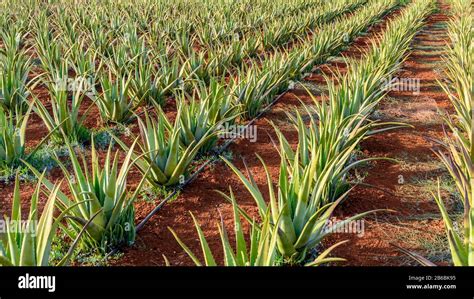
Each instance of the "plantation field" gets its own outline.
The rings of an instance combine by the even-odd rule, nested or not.
[[[63,265],[204,266],[327,266],[474,265],[474,209],[474,159],[473,84],[474,58],[472,6],[470,0],[256,0],[196,0],[80,1],[14,1],[0,2],[0,211],[4,217],[0,224],[0,265],[29,266]]]

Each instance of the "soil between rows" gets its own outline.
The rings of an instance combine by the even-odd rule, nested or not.
[[[409,90],[391,91],[379,107],[378,114],[383,121],[401,121],[414,127],[385,132],[372,137],[362,143],[361,149],[366,157],[388,157],[397,159],[399,163],[380,160],[373,163],[367,170],[368,174],[363,183],[377,187],[357,186],[337,211],[337,216],[343,218],[359,212],[376,209],[388,209],[397,211],[393,213],[378,214],[365,220],[365,234],[360,237],[353,235],[338,235],[328,238],[333,242],[349,238],[350,243],[335,250],[333,254],[348,259],[345,265],[360,266],[403,265],[417,264],[399,252],[391,243],[419,253],[440,264],[445,264],[445,258],[449,256],[443,223],[440,217],[437,206],[430,194],[431,187],[436,186],[436,180],[445,173],[445,169],[433,152],[437,145],[432,139],[444,139],[442,112],[448,112],[451,108],[448,97],[437,84],[437,80],[443,80],[441,75],[443,50],[447,43],[446,26],[448,6],[440,2],[439,11],[429,17],[425,26],[416,36],[412,44],[413,52],[409,55],[397,77],[420,79],[420,92]]]

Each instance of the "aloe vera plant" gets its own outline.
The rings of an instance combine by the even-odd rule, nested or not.
[[[59,224],[67,217],[68,210],[64,211],[55,217],[55,205],[60,185],[54,185],[51,192],[47,193],[47,200],[40,216],[38,206],[41,190],[41,182],[38,183],[30,200],[30,210],[26,219],[22,219],[20,192],[20,183],[18,174],[17,173],[15,184],[12,206],[12,211],[10,217],[5,216],[4,221],[6,227],[0,234],[0,265],[5,266],[50,266],[52,241],[61,225]],[[64,255],[56,266],[68,265],[81,236],[81,232],[74,241],[65,256]]]
[[[134,202],[138,197],[145,180],[145,175],[132,193],[127,184],[127,177],[134,162],[132,158],[135,142],[119,167],[119,151],[112,155],[112,146],[109,147],[103,166],[99,165],[99,158],[95,149],[94,141],[92,141],[91,164],[90,169],[83,154],[77,154],[71,145],[67,142],[72,169],[72,173],[67,169],[66,165],[57,159],[58,164],[62,170],[65,177],[68,178],[67,182],[71,196],[68,196],[61,191],[57,191],[58,205],[62,211],[69,210],[68,222],[72,228],[71,236],[74,237],[78,235],[85,224],[90,222],[85,229],[85,235],[81,241],[82,248],[98,248],[104,251],[121,244],[132,244],[135,238],[134,219]],[[48,179],[42,178],[39,172],[30,164],[26,163],[48,189],[53,191],[54,185]]]
[[[192,77],[203,81],[207,83],[209,82],[212,76],[214,69],[214,64],[218,57],[212,57],[208,60],[206,57],[206,53],[202,52],[198,53],[194,51],[188,56],[183,56],[182,60],[185,61],[184,65],[186,65],[185,74],[186,77]]]
[[[270,217],[266,217],[263,223],[257,223],[253,219],[250,223],[249,245],[246,241],[240,217],[241,212],[238,207],[231,189],[229,198],[232,202],[234,221],[234,231],[236,235],[235,251],[229,241],[228,233],[223,223],[219,224],[218,228],[224,253],[223,265],[228,266],[276,266],[279,264],[277,248],[277,232],[278,226],[270,224]],[[182,248],[189,256],[197,266],[217,266],[218,264],[211,250],[198,222],[192,213],[190,213],[194,223],[201,245],[202,251],[204,258],[204,262],[201,262],[196,256],[185,244],[178,236],[176,232],[170,228],[168,228]]]
[[[26,143],[26,130],[28,122],[34,103],[32,102],[26,112],[21,115],[19,111],[15,114],[4,110],[0,106],[0,175],[7,177],[11,177],[15,170],[23,166],[22,160],[26,160],[29,161],[34,155],[58,128],[57,127],[47,134],[43,139],[27,152]]]
[[[413,4],[400,18],[388,24],[386,32],[378,40],[374,41],[371,47],[360,60],[355,61],[347,60],[348,68],[346,75],[336,74],[335,82],[329,82],[327,99],[319,103],[313,98],[314,103],[316,108],[312,111],[307,110],[308,114],[318,116],[312,119],[309,128],[305,128],[301,116],[297,115],[293,119],[299,132],[300,147],[299,152],[303,166],[314,159],[318,161],[316,168],[317,174],[337,157],[351,147],[353,151],[364,138],[382,131],[403,127],[404,124],[394,122],[386,123],[369,121],[368,118],[385,93],[382,82],[397,70],[407,53],[411,39],[423,23],[423,18],[432,10],[432,2],[427,1]],[[344,190],[344,180],[345,172],[352,168],[354,164],[349,162],[350,156],[346,156],[340,163],[347,166],[344,170],[340,169],[336,173],[341,172],[335,181],[331,183],[333,196],[329,197],[335,200]],[[291,162],[295,155],[279,133],[283,146],[282,150]],[[365,161],[360,159],[356,164]]]
[[[323,120],[328,120],[328,122],[318,121],[313,114],[310,118],[311,120],[309,126],[304,123],[303,118],[299,112],[294,116],[289,113],[288,114],[293,121],[298,133],[299,142],[296,150],[292,149],[282,132],[274,125],[280,143],[279,150],[281,154],[291,166],[290,172],[296,171],[300,168],[312,167],[314,180],[319,180],[319,176],[324,175],[328,175],[328,186],[323,202],[324,204],[335,201],[350,188],[350,184],[347,180],[349,172],[361,164],[378,158],[371,158],[355,160],[352,153],[363,139],[367,138],[369,130],[376,128],[378,124],[367,122],[367,119],[356,115],[348,118],[343,122],[339,124],[333,122],[331,118],[326,119],[320,118]],[[347,130],[353,126],[355,129],[351,131]],[[328,173],[328,167],[333,168]],[[337,161],[337,165],[333,165],[334,161]]]
[[[87,112],[80,115],[80,110],[85,96],[89,91],[90,85],[86,79],[80,77],[69,80],[68,75],[68,62],[62,64],[61,68],[54,71],[51,75],[56,79],[52,82],[48,81],[47,84],[50,97],[51,113],[39,99],[35,99],[36,109],[33,110],[40,116],[50,133],[53,141],[60,144],[64,142],[64,135],[70,141],[76,143],[82,143],[90,139],[90,132],[84,125],[84,121],[88,114]],[[70,91],[73,94],[69,100]]]
[[[112,39],[112,30],[109,28],[101,26],[100,21],[96,19],[91,21],[88,25],[88,32],[87,36],[92,48],[100,55],[106,57],[111,57],[113,50],[112,44],[113,46]]]
[[[86,41],[81,38],[80,42],[76,42],[70,47],[66,53],[68,63],[74,71],[77,77],[86,78],[91,83],[91,87],[95,86],[97,79],[98,74],[101,70],[104,65],[104,61],[100,59],[98,53],[91,48],[88,48],[85,52],[84,50],[86,47]],[[97,65],[97,60],[99,62]]]
[[[0,50],[0,105],[3,109],[15,112],[18,110],[26,110],[28,106],[27,98],[30,94],[28,81],[28,77],[31,67],[31,59],[22,51],[11,54],[7,52],[3,54]]]
[[[362,114],[350,114],[341,121],[328,102],[318,101],[311,92],[307,91],[308,95],[313,99],[314,108],[301,103],[308,117],[303,117],[299,111],[286,113],[298,133],[298,145],[296,151],[292,149],[287,139],[277,126],[273,124],[276,133],[280,143],[279,151],[292,166],[297,155],[300,167],[308,167],[311,163],[315,163],[314,177],[318,178],[334,160],[338,158],[338,164],[344,167],[337,167],[330,182],[329,192],[327,196],[328,202],[336,200],[341,194],[348,190],[350,185],[347,181],[349,171],[361,164],[374,160],[378,160],[382,158],[355,159],[352,153],[364,139],[383,131],[406,127],[404,123],[372,121],[368,119],[369,113]],[[379,98],[368,107],[373,107],[382,98]],[[309,125],[304,121],[309,117]],[[384,157],[384,160],[392,160]],[[329,93],[331,98],[331,87]],[[341,85],[341,89],[346,88]]]
[[[331,107],[326,105],[328,112],[318,109],[319,118],[317,126],[314,122],[308,133],[300,120],[300,149],[295,152],[290,151],[287,143],[282,145],[282,158],[278,188],[278,194],[274,189],[271,178],[263,162],[267,178],[273,221],[282,213],[278,243],[279,251],[289,263],[301,262],[305,258],[307,251],[317,245],[327,233],[324,227],[337,204],[345,198],[346,192],[331,200],[332,187],[340,182],[352,165],[348,163],[351,154],[357,145],[368,132],[364,121],[359,121],[369,115],[382,96],[380,79],[390,75],[399,65],[408,48],[410,39],[421,25],[420,17],[426,16],[431,10],[432,2],[427,1],[414,4],[397,22],[390,24],[386,34],[380,40],[380,47],[374,45],[365,58],[356,66],[352,64],[340,87],[330,92]],[[267,205],[251,174],[246,178],[231,162],[226,161],[247,188],[256,202],[262,218]],[[332,143],[335,137],[346,131],[339,145]],[[369,211],[352,217],[349,221],[365,216]],[[326,144],[328,148],[317,154],[317,150]],[[300,153],[305,161],[303,167],[299,161]],[[352,135],[352,141],[346,144],[348,137]],[[401,33],[400,27],[410,28]],[[305,150],[307,146],[311,151],[311,155]],[[290,169],[287,165],[287,161],[291,162]],[[322,166],[317,173],[318,166]]]
[[[182,183],[187,175],[191,163],[197,154],[199,150],[213,135],[209,135],[201,139],[199,142],[193,141],[187,146],[183,146],[180,137],[179,121],[180,117],[179,112],[176,118],[174,125],[171,125],[163,111],[159,109],[157,113],[157,118],[151,117],[146,111],[144,120],[139,118],[139,123],[141,143],[138,142],[139,154],[133,154],[137,159],[136,165],[145,176],[147,180],[153,187],[170,186]],[[118,138],[114,138],[126,152],[133,153],[133,148],[129,147]]]
[[[139,105],[143,99],[136,101],[133,100],[130,86],[132,77],[124,75],[119,75],[114,80],[112,71],[109,71],[108,76],[102,76],[99,81],[102,89],[102,93],[96,95],[95,103],[99,109],[102,118],[104,122],[121,123],[125,123],[131,120],[134,115],[134,111]]]
[[[0,29],[0,37],[2,41],[4,46],[0,52],[4,56],[9,57],[13,57],[18,54],[21,50],[22,46],[24,46],[25,38],[28,33],[29,32],[25,32],[21,25],[17,24],[13,26],[5,26]]]
[[[203,144],[198,152],[202,153],[209,152],[215,147],[218,139],[217,133],[221,132],[223,127],[227,125],[232,124],[239,114],[238,105],[233,105],[233,99],[229,91],[216,81],[212,80],[208,88],[201,83],[197,89],[196,87],[197,92],[190,96],[186,96],[183,92],[178,104],[180,139],[184,146],[190,146],[193,142],[198,143],[203,139],[209,140]]]
[[[109,57],[103,58],[108,62],[108,66],[111,71],[118,76],[121,77],[127,76],[127,75],[135,66],[138,60],[139,56],[146,55],[146,53],[142,53],[135,55],[133,55],[128,47],[121,42],[119,42],[112,47],[112,51]]]
[[[214,124],[218,123],[225,124],[234,124],[236,119],[239,115],[240,107],[234,103],[234,99],[232,95],[232,88],[226,87],[225,82],[212,78],[208,86],[205,85],[201,82],[197,83],[194,89],[197,97],[200,101],[205,103],[206,108],[209,112],[209,123]]]
[[[155,78],[159,78],[159,86],[163,94],[159,94],[162,96],[170,95],[174,89],[183,87],[184,83],[185,74],[187,66],[187,62],[181,65],[178,57],[174,57],[171,59],[167,59],[162,56],[158,57],[159,67],[155,74]]]
[[[178,105],[178,113],[180,117],[180,123],[179,127],[180,133],[179,138],[184,145],[185,146],[189,146],[198,142],[205,138],[209,140],[200,149],[201,152],[208,152],[214,147],[217,141],[217,136],[208,137],[216,131],[218,123],[211,124],[209,121],[209,112],[206,108],[206,103],[202,101],[197,101],[192,98],[188,104],[183,98]]]
[[[251,173],[247,168],[248,178],[237,168],[233,164],[223,157],[222,158],[234,172],[255,200],[261,218],[265,219],[267,209],[270,209],[270,223],[278,223],[278,230],[277,245],[279,253],[283,256],[285,262],[291,264],[300,264],[306,262],[307,254],[313,249],[331,232],[351,221],[361,218],[374,211],[359,214],[334,224],[328,224],[334,210],[345,197],[347,192],[339,197],[336,201],[328,203],[325,197],[328,193],[329,183],[333,176],[339,173],[333,170],[341,165],[335,159],[318,178],[313,179],[315,163],[303,169],[299,167],[297,153],[291,175],[285,159],[282,155],[277,191],[273,185],[272,179],[263,160],[259,157],[266,174],[269,198],[269,205],[265,200]],[[323,254],[328,255],[330,251]]]
[[[18,115],[14,118],[13,113],[9,113],[5,111],[0,106],[0,168],[8,167],[9,168],[13,168],[19,164],[21,159],[25,158],[25,135],[26,127],[30,113],[28,112],[23,116]]]
[[[57,37],[53,35],[53,31],[48,24],[46,13],[43,12],[34,22],[36,31],[35,41],[36,47],[41,64],[41,66],[45,73],[51,81],[55,81],[52,75],[56,70],[61,68],[62,60],[62,54],[63,50],[61,44],[57,42]]]
[[[155,69],[153,62],[146,59],[139,59],[138,64],[137,62],[134,70],[131,74],[132,76],[131,85],[130,85],[133,95],[138,103],[143,103],[149,106],[161,106],[165,104],[166,98],[176,86],[181,77],[180,73],[171,67],[163,67],[159,69]]]
[[[272,83],[274,74],[267,69],[260,71],[256,68],[249,68],[244,75],[240,75],[240,81],[234,83],[234,90],[236,99],[235,103],[241,107],[241,112],[246,119],[250,119],[256,116],[268,102],[269,94],[272,89]]]

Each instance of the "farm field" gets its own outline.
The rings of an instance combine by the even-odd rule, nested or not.
[[[473,87],[474,59],[472,4],[470,0],[299,0],[187,1],[141,0],[137,1],[41,1],[12,1],[0,3],[0,208],[0,265],[7,266],[355,266],[474,266],[474,156]]]

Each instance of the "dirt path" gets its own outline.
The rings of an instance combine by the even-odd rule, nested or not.
[[[124,255],[121,259],[111,263],[122,265],[163,265],[162,254],[166,254],[172,265],[193,265],[191,261],[179,246],[167,228],[172,227],[186,244],[196,253],[200,253],[199,242],[188,211],[192,211],[200,223],[213,251],[217,253],[216,261],[222,260],[221,245],[216,225],[221,213],[228,228],[232,227],[231,208],[220,195],[216,194],[216,189],[226,192],[231,185],[239,205],[252,215],[257,215],[257,211],[253,200],[238,179],[228,167],[221,162],[201,174],[198,179],[188,186],[178,198],[168,205],[155,216],[151,220],[140,233],[134,246],[125,250]],[[267,120],[272,120],[286,136],[291,145],[297,145],[297,134],[289,123],[285,112],[294,109],[299,109],[300,104],[298,98],[307,103],[311,104],[311,100],[302,86],[297,86],[294,90],[285,94],[272,110],[256,123],[257,131],[256,143],[244,138],[230,147],[233,162],[238,168],[243,169],[242,158],[247,163],[262,191],[266,191],[265,176],[262,166],[254,154],[257,153],[264,159],[272,176],[276,178],[278,174],[280,159],[268,135],[273,133],[273,129]],[[370,29],[368,33],[358,39],[342,54],[351,57],[358,57],[375,35],[382,32],[387,21],[396,17],[399,13],[398,9],[385,17],[382,22]],[[327,73],[337,67],[344,71],[344,64],[338,58],[319,68],[316,73],[310,76],[303,84],[319,97],[324,90],[325,84],[320,71]],[[137,218],[144,217],[153,207],[151,203],[141,202],[137,208]]]
[[[443,51],[447,40],[446,29],[446,13],[449,8],[443,4],[439,4],[440,11],[429,18],[427,24],[413,42],[413,52],[407,59],[397,77],[413,80],[405,80],[404,91],[391,91],[386,99],[381,104],[376,116],[385,121],[399,121],[412,125],[413,128],[391,131],[377,135],[363,142],[361,149],[365,157],[390,157],[399,160],[397,164],[387,161],[380,161],[373,163],[366,169],[367,176],[363,182],[377,187],[358,186],[340,208],[338,212],[338,217],[344,217],[368,210],[385,208],[397,211],[393,214],[378,215],[365,221],[365,234],[361,237],[346,234],[333,237],[331,243],[338,239],[350,239],[351,242],[335,251],[336,255],[348,259],[347,265],[392,265],[415,264],[399,252],[388,242],[390,242],[421,253],[433,261],[442,263],[449,254],[446,244],[444,229],[435,203],[429,192],[435,190],[437,177],[443,175],[445,169],[431,150],[436,144],[428,138],[443,139],[442,120],[439,110],[449,109],[449,101],[437,84],[436,79],[441,79],[440,73]],[[452,190],[449,182],[441,181],[445,193]],[[421,87],[418,94],[415,87],[419,78]]]

